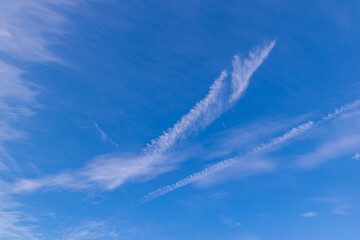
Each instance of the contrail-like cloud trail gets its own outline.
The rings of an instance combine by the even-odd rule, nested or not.
[[[263,48],[257,48],[253,50],[253,51],[249,53],[249,58],[242,61],[238,55],[235,56],[233,61],[232,84],[232,95],[230,96],[229,103],[231,104],[236,102],[241,96],[249,85],[249,81],[252,75],[267,57],[275,45],[275,40],[268,45]]]
[[[226,71],[224,70],[218,79],[216,79],[210,88],[210,90],[206,97],[200,101],[186,114],[171,128],[166,131],[160,136],[152,141],[145,150],[148,154],[154,154],[163,153],[176,143],[180,139],[184,139],[197,131],[205,128],[222,115],[224,112],[233,107],[245,91],[249,84],[249,81],[252,75],[267,57],[272,49],[275,45],[275,40],[261,48],[257,48],[249,53],[249,57],[247,59],[241,60],[239,56],[235,55],[233,62],[233,70],[231,74],[231,93],[227,95],[227,85],[225,81],[228,75]]]
[[[240,162],[243,157],[248,157],[256,153],[262,152],[278,145],[296,137],[302,134],[312,128],[315,123],[314,121],[308,121],[308,122],[293,128],[281,136],[274,138],[270,141],[268,143],[262,144],[257,147],[253,148],[249,153],[242,157],[240,156],[234,158],[230,158],[219,162],[199,172],[192,174],[173,184],[162,187],[154,191],[149,193],[139,200],[141,202],[146,202],[159,197],[167,193],[177,189],[195,182],[217,172],[223,170]],[[323,117],[317,122],[318,124],[333,120],[341,114],[345,112],[353,109],[360,106],[360,100],[356,100],[355,102],[341,106],[341,107]]]
[[[171,128],[156,139],[152,140],[150,146],[149,144],[146,150],[149,153],[155,154],[164,152],[172,146],[178,139],[185,138],[186,135],[190,134],[200,128],[204,128],[221,115],[223,109],[221,105],[221,94],[224,88],[224,81],[228,75],[225,69],[221,74],[219,78],[215,80],[211,87],[209,92],[205,98],[200,101],[186,114]]]
[[[187,185],[197,181],[208,176],[217,172],[225,169],[239,162],[243,158],[239,156],[240,157],[231,158],[221,161],[199,172],[190,175],[175,183],[158,189],[148,194],[142,199],[139,201],[144,202],[149,201],[179,188]],[[308,122],[303,124],[290,130],[283,135],[279,137],[274,138],[269,143],[263,144],[258,147],[253,149],[253,150],[245,156],[248,157],[252,154],[267,150],[271,147],[278,145],[295,137],[303,133],[308,130],[312,127],[314,123],[312,120]]]
[[[203,99],[196,103],[193,107],[187,114],[183,115],[179,121],[157,138],[152,140],[150,144],[137,156],[126,159],[119,157],[106,157],[108,164],[102,163],[98,165],[94,162],[77,171],[73,171],[72,174],[58,174],[54,176],[36,180],[29,180],[23,179],[14,185],[20,186],[17,190],[18,192],[26,190],[32,191],[44,187],[64,186],[68,188],[76,188],[76,184],[81,185],[81,188],[86,188],[97,184],[103,186],[110,190],[114,189],[131,180],[146,178],[150,176],[155,176],[171,170],[172,166],[169,162],[164,160],[164,153],[177,142],[185,139],[196,132],[204,129],[208,126],[225,112],[235,105],[247,88],[251,76],[267,57],[272,49],[275,45],[275,41],[260,47],[256,48],[249,53],[249,57],[242,60],[239,56],[235,56],[233,62],[233,70],[231,74],[231,82],[225,69],[221,74],[212,84],[208,93]],[[100,128],[95,122],[94,124],[100,133],[102,139],[110,141],[107,135]],[[51,178],[56,180],[51,182]]]

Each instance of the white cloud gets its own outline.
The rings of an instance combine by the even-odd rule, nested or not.
[[[135,228],[131,228],[124,230],[120,231],[118,227],[111,226],[105,222],[101,221],[102,222],[96,221],[89,221],[83,223],[79,226],[66,229],[62,234],[62,237],[55,239],[68,240],[81,240],[110,239],[108,240],[115,239],[122,239],[124,236],[135,232]]]
[[[232,158],[227,159],[219,162],[199,172],[194,173],[184,178],[173,184],[165,186],[154,191],[148,194],[141,200],[142,202],[151,200],[161,196],[167,193],[190,184],[198,181],[225,169],[239,165],[241,169],[245,169],[249,168],[256,172],[260,170],[269,169],[273,169],[274,165],[268,162],[244,161],[244,160],[251,157],[253,153],[254,154],[268,149],[278,144],[280,144],[297,136],[301,134],[307,130],[313,125],[312,120],[306,123],[294,128],[287,132],[283,135],[279,137],[272,139],[269,143],[260,145],[261,148],[252,151],[244,157],[240,156]]]
[[[302,154],[295,159],[295,166],[306,169],[311,169],[319,166],[325,162],[343,157],[350,158],[353,153],[360,148],[360,128],[358,125],[358,120],[360,116],[360,110],[356,109],[360,105],[350,104],[344,106],[352,106],[351,112],[349,108],[345,111],[343,106],[342,108],[341,115],[338,111],[336,118],[328,118],[333,121],[325,121],[323,125],[319,125],[317,134],[312,137],[317,141],[313,144],[315,147],[309,151]]]
[[[20,124],[20,120],[33,114],[34,107],[39,105],[35,100],[37,93],[35,84],[27,81],[23,76],[24,71],[16,66],[17,60],[34,61],[61,61],[51,53],[48,48],[52,42],[46,36],[50,34],[59,35],[64,33],[63,24],[66,19],[58,12],[61,8],[80,4],[67,0],[58,0],[54,1],[48,0],[30,1],[22,0],[16,1],[2,1],[0,4],[0,51],[1,55],[0,64],[0,169],[9,169],[9,161],[15,162],[4,146],[4,141],[15,140],[24,137],[24,133],[18,130],[16,124]]]
[[[353,157],[353,159],[358,160],[360,160],[360,154],[358,153],[356,153]]]
[[[333,209],[332,213],[336,215],[348,215],[351,213],[349,212],[352,207],[351,205],[347,204],[340,204],[342,205],[338,205]]]
[[[349,151],[352,151],[360,146],[360,138],[358,134],[354,135],[347,135],[344,137],[323,145],[314,152],[301,156],[297,161],[297,166],[305,168],[311,168],[330,158],[338,157]],[[219,162],[199,172],[190,175],[173,184],[162,187],[148,194],[143,199],[139,200],[142,202],[154,199],[179,188],[198,181],[223,170],[235,166],[243,161],[244,157],[238,157],[230,158]],[[245,156],[246,158],[251,157],[252,154],[256,154],[272,148],[308,131],[314,125],[314,121],[308,121],[308,122],[292,129],[281,136],[274,138],[267,143],[259,145],[258,147],[253,148],[253,150]],[[355,111],[348,111],[356,109],[356,107],[360,105],[357,102],[342,106],[339,111],[337,108],[334,112],[329,114],[321,120],[317,122],[317,127],[320,124],[327,124],[331,120],[330,124],[333,124],[343,126],[343,122],[339,123],[339,121],[352,121],[358,118],[359,112]],[[354,127],[352,127],[350,132],[354,133]]]
[[[116,147],[120,146],[112,140],[98,125],[95,121],[92,121],[96,129],[99,133],[102,141],[105,142],[107,142]]]
[[[150,153],[162,153],[168,149],[177,141],[185,138],[199,130],[201,130],[205,128],[215,120],[220,117],[223,113],[232,107],[245,91],[249,83],[251,76],[266,58],[275,45],[275,40],[262,48],[257,48],[249,53],[249,58],[245,59],[242,62],[239,57],[235,55],[233,62],[233,70],[231,76],[231,91],[230,96],[227,92],[227,86],[225,81],[227,77],[227,72],[223,71],[220,77],[214,81],[207,96],[199,102],[173,126],[156,139],[152,140],[146,151]]]
[[[339,138],[323,143],[317,148],[313,151],[306,154],[301,155],[296,161],[296,166],[307,169],[311,169],[317,167],[322,164],[330,160],[338,158],[347,154],[351,154],[354,150],[360,148],[360,136],[344,136],[346,137]]]
[[[222,223],[231,227],[239,227],[243,225],[242,223],[235,220],[231,218],[225,217],[221,217],[220,219]]]
[[[94,188],[99,187],[104,190],[111,190],[129,181],[143,181],[151,179],[158,175],[169,171],[174,168],[174,165],[178,160],[174,157],[162,155],[140,156],[135,157],[129,156],[121,156],[117,154],[107,154],[96,158],[83,168],[78,170],[73,170],[38,179],[22,179],[15,183],[13,190],[14,193],[29,192],[44,188],[58,188],[78,190],[88,188]],[[170,163],[169,158],[173,158]]]
[[[20,69],[5,63],[0,60],[0,165],[3,165],[2,170],[9,168],[5,165],[14,164],[14,161],[3,145],[4,141],[16,140],[24,137],[24,133],[17,129],[14,124],[18,123],[22,118],[31,116],[33,112],[32,107],[36,104],[35,101],[36,92],[21,78],[22,72]]]
[[[252,75],[267,57],[272,49],[275,45],[275,40],[269,44],[264,46],[263,48],[256,48],[251,52],[249,54],[249,58],[241,60],[239,56],[235,56],[233,62],[232,83],[232,94],[229,99],[229,102],[232,103],[236,102],[241,96],[244,92],[248,86],[249,80]]]
[[[253,149],[253,152],[259,152],[268,149],[273,146],[277,145],[295,137],[303,133],[311,128],[314,123],[313,121],[310,121],[306,123],[292,129],[283,135],[279,137],[277,137],[271,140],[269,143],[263,144]]]
[[[324,119],[326,121],[336,118],[338,115],[344,112],[355,109],[356,108],[360,105],[360,100],[356,100],[355,102],[341,106],[341,107],[337,109],[336,108],[334,112],[330,113],[322,119]]]
[[[96,186],[111,190],[129,181],[143,181],[154,177],[162,173],[172,170],[177,162],[179,162],[179,158],[165,156],[164,152],[170,148],[177,140],[186,138],[190,134],[206,127],[231,106],[224,98],[229,99],[228,95],[223,96],[224,92],[224,82],[227,76],[226,71],[223,71],[220,77],[213,83],[207,96],[199,102],[170,129],[151,143],[145,150],[143,154],[126,158],[113,155],[104,155],[99,157],[94,161],[77,171],[71,171],[71,173],[62,173],[57,175],[35,180],[27,180],[23,179],[16,183],[14,192],[31,191],[44,187],[54,187],[79,189]],[[275,44],[275,41],[261,49],[250,53],[250,57],[246,62],[245,66],[237,67],[240,62],[234,62],[234,72],[239,71],[249,71],[242,77],[232,81],[248,81],[252,74],[260,65]],[[94,123],[104,140],[108,139],[106,134]],[[185,159],[184,153],[180,159]],[[243,92],[247,88],[242,88]],[[252,64],[251,65],[251,61],[256,61]],[[233,75],[238,77],[238,74]]]
[[[38,239],[39,234],[36,234],[35,227],[37,227],[33,224],[36,220],[27,216],[19,211],[18,209],[21,205],[17,202],[11,199],[9,195],[1,191],[0,194],[0,238],[2,239],[13,240],[17,239],[32,240]],[[0,181],[0,183],[3,187],[6,184]]]
[[[308,218],[312,218],[318,216],[318,214],[314,212],[306,212],[302,214],[303,217]]]
[[[40,0],[36,1],[19,0],[15,1],[2,1],[0,4],[0,51],[10,56],[18,59],[34,61],[58,61],[60,60],[49,51],[48,47],[51,43],[49,39],[44,36],[47,34],[54,34],[59,35],[64,33],[62,26],[66,19],[58,12],[59,7],[63,8],[67,6],[72,6],[80,3],[79,1],[59,0]],[[58,10],[54,10],[57,6]]]
[[[222,114],[223,108],[221,105],[221,95],[224,88],[224,81],[227,76],[227,72],[223,71],[220,77],[214,81],[213,85],[210,88],[210,90],[206,97],[199,102],[186,114],[171,128],[156,139],[151,141],[151,144],[147,147],[146,151],[151,154],[155,153],[160,153],[164,152],[172,146],[178,139],[184,139],[188,135],[195,132],[199,129],[203,129]]]

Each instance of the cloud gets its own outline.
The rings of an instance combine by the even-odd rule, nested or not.
[[[11,199],[9,195],[2,191],[0,191],[0,238],[3,239],[13,240],[17,239],[32,240],[38,239],[39,234],[36,234],[34,223],[35,219],[31,218],[24,214],[19,211],[18,209],[21,205],[17,202]],[[2,182],[0,182],[4,186],[6,185]]]
[[[78,240],[107,239],[111,240],[112,239],[122,239],[126,235],[132,234],[135,230],[134,228],[130,228],[125,230],[118,230],[120,229],[115,227],[111,226],[103,221],[87,221],[76,227],[72,227],[67,229],[62,233],[62,237],[55,239],[68,240]]]
[[[315,125],[318,127],[322,124],[337,124],[339,121],[351,119],[351,120],[358,119],[359,112],[355,111],[359,101],[355,101],[354,103],[345,105],[324,117],[315,123],[314,121],[309,121],[292,129],[279,137],[275,137],[267,143],[262,144],[254,148],[247,155],[227,159],[219,162],[199,172],[197,172],[186,177],[173,184],[162,187],[154,191],[149,193],[139,201],[144,202],[154,199],[172,191],[198,181],[216,173],[235,166],[240,163],[243,163],[244,159],[253,157],[252,156],[270,149],[298,136],[309,130]],[[309,155],[304,155],[297,161],[297,165],[306,168],[310,168],[321,163],[330,157],[338,157],[350,150],[352,151],[360,145],[360,138],[357,133],[356,135],[348,136],[326,145],[324,145]],[[240,164],[240,168],[247,168],[241,165]],[[353,132],[355,128],[351,128],[351,132]],[[341,127],[344,123],[342,121],[340,125]]]
[[[306,123],[292,129],[283,135],[279,137],[277,137],[271,140],[269,143],[263,144],[257,147],[252,150],[254,153],[258,152],[263,151],[270,148],[270,147],[275,146],[286,141],[295,137],[301,134],[311,128],[314,123],[313,121],[310,121]]]
[[[4,146],[4,141],[16,140],[24,137],[24,133],[18,130],[17,124],[20,124],[20,120],[33,114],[35,108],[40,105],[36,102],[36,97],[38,93],[36,84],[26,81],[24,75],[24,71],[17,66],[19,61],[31,61],[42,62],[53,61],[60,62],[60,59],[50,52],[49,45],[53,43],[48,36],[58,36],[64,34],[64,30],[63,25],[66,20],[58,11],[67,7],[73,7],[81,2],[74,4],[73,1],[65,0],[58,0],[54,1],[48,0],[31,1],[23,0],[18,1],[2,1],[0,4],[0,107],[0,170],[10,169],[9,164],[12,164],[11,169],[17,168],[13,165],[15,161],[7,151]]]
[[[352,110],[356,108],[360,105],[360,100],[356,100],[355,102],[341,106],[341,107],[337,109],[336,108],[334,112],[330,113],[322,119],[326,120],[324,121],[330,120],[335,118],[340,114],[347,111]]]
[[[356,153],[353,157],[353,159],[358,160],[360,160],[360,154],[358,153]]]
[[[238,55],[235,56],[233,62],[233,70],[231,76],[231,94],[227,93],[226,79],[228,74],[224,69],[219,78],[215,80],[206,97],[200,101],[171,128],[166,131],[159,137],[151,141],[146,150],[148,153],[160,153],[165,151],[171,147],[175,142],[181,139],[184,139],[197,131],[205,128],[222,115],[226,111],[232,107],[245,91],[248,85],[251,76],[266,58],[275,45],[275,41],[261,48],[257,48],[249,53],[249,57],[241,61]]]
[[[302,214],[303,217],[308,218],[312,218],[318,216],[318,214],[314,212],[306,212]]]
[[[350,214],[349,210],[353,207],[351,205],[345,204],[344,204],[336,206],[332,211],[332,214],[339,215],[348,215]]]
[[[95,121],[92,121],[96,129],[99,133],[102,141],[105,143],[105,142],[109,142],[112,145],[116,147],[120,146],[117,143],[113,142],[113,140],[109,137],[108,136],[98,125]]]
[[[7,64],[0,60],[0,165],[4,166],[0,168],[1,170],[8,169],[7,165],[11,164],[13,169],[14,161],[3,145],[5,141],[9,141],[24,138],[24,133],[16,128],[15,124],[19,122],[22,118],[31,116],[33,113],[32,109],[36,104],[35,100],[36,92],[33,88],[22,79],[23,72],[18,68],[11,65]]]
[[[35,1],[20,0],[16,1],[2,1],[0,5],[0,51],[11,57],[23,60],[32,61],[60,61],[57,57],[49,51],[48,47],[52,42],[45,35],[49,34],[60,35],[64,33],[63,25],[66,20],[64,16],[58,11],[61,8],[70,7],[79,4],[79,0],[77,3],[67,0],[43,0]]]
[[[296,161],[296,166],[307,169],[311,169],[319,166],[327,161],[338,158],[347,154],[349,154],[360,147],[360,136],[348,136],[336,139],[323,143],[317,148],[312,152],[305,154],[301,155]]]
[[[231,227],[239,227],[243,225],[242,223],[235,220],[231,218],[225,217],[221,217],[220,219],[222,223]]]
[[[220,116],[223,110],[221,104],[221,95],[224,87],[224,81],[228,75],[226,71],[223,71],[218,79],[216,79],[210,88],[210,90],[206,97],[199,102],[186,114],[171,128],[156,139],[151,141],[151,143],[146,149],[150,154],[155,153],[160,153],[165,151],[169,148],[179,139],[184,139],[188,135],[196,131],[201,128],[203,129],[207,126],[213,121]]]
[[[328,161],[344,157],[350,158],[354,152],[360,148],[360,128],[358,124],[358,120],[360,116],[360,111],[358,108],[359,104],[356,104],[360,101],[356,101],[355,104],[344,105],[353,107],[349,108],[342,108],[341,115],[336,110],[337,116],[336,118],[328,118],[328,121],[323,124],[318,126],[318,132],[313,137],[313,141],[312,145],[315,146],[309,151],[302,154],[295,158],[294,165],[297,167],[305,169],[313,169]]]
[[[236,55],[233,62],[232,83],[232,94],[230,97],[229,102],[232,103],[236,102],[241,96],[244,92],[248,86],[249,80],[252,75],[267,57],[274,46],[276,42],[272,41],[271,43],[267,45],[262,48],[259,47],[254,49],[249,55],[249,59],[240,59],[240,57]]]
[[[57,187],[71,189],[81,189],[90,187],[99,186],[104,189],[111,190],[130,181],[143,181],[174,169],[176,164],[187,158],[186,154],[182,153],[180,158],[165,153],[168,149],[180,139],[184,139],[191,134],[197,131],[205,128],[222,114],[226,110],[233,106],[235,102],[230,104],[228,100],[230,96],[226,91],[225,86],[225,82],[227,75],[226,71],[223,71],[220,77],[214,81],[207,96],[199,102],[170,129],[154,140],[151,143],[140,155],[133,154],[129,157],[113,154],[105,155],[98,157],[84,168],[66,173],[62,173],[52,176],[31,180],[21,179],[15,185],[14,192],[33,191],[45,187]],[[250,53],[249,59],[242,62],[234,61],[234,72],[241,71],[249,71],[242,77],[238,77],[239,73],[231,75],[237,78],[232,81],[248,82],[253,72],[257,69],[273,47],[276,42],[273,42],[263,48]],[[103,139],[107,139],[106,134],[94,123],[98,129]],[[236,66],[241,63],[245,66]],[[249,64],[254,60],[254,64]],[[244,92],[246,88],[242,88]]]
[[[65,171],[58,174],[37,179],[21,179],[15,183],[12,191],[13,193],[30,192],[43,188],[49,188],[51,189],[58,188],[74,190],[78,190],[90,188],[99,188],[102,190],[112,190],[121,185],[130,181],[137,182],[145,181],[153,178],[162,173],[167,172],[173,169],[177,161],[181,161],[173,156],[161,154],[162,155],[153,155],[149,156],[145,155],[139,156],[134,156],[114,154],[108,154],[97,157],[84,167],[82,169]],[[170,163],[169,159],[173,159]]]
[[[245,162],[244,159],[249,158],[254,154],[259,153],[293,138],[303,133],[311,127],[314,122],[310,121],[306,123],[292,129],[281,136],[273,139],[268,143],[260,145],[260,148],[256,148],[244,157],[240,156],[232,158],[227,159],[219,162],[199,172],[194,173],[188,176],[173,184],[165,186],[154,191],[148,194],[142,199],[139,201],[144,202],[154,199],[172,191],[198,181],[211,175],[222,170],[239,165],[240,168],[249,167],[249,164],[241,165]],[[255,165],[255,170],[261,169],[264,167],[268,169],[272,168],[271,164],[264,162],[260,162],[261,164],[259,165],[255,162],[247,161],[247,163],[253,164],[253,168]]]

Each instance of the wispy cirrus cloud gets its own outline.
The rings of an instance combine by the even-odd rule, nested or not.
[[[14,168],[14,161],[4,146],[5,141],[15,140],[24,137],[24,133],[18,130],[17,124],[19,124],[21,119],[32,115],[38,105],[36,98],[38,91],[36,84],[27,80],[20,66],[20,61],[43,62],[61,62],[60,58],[56,57],[49,49],[49,46],[54,43],[48,36],[62,35],[65,31],[63,25],[66,19],[58,10],[77,5],[81,2],[76,3],[66,0],[60,0],[52,1],[48,0],[32,1],[20,0],[18,1],[2,1],[0,5],[0,113],[0,168],[7,169]],[[10,168],[6,165],[13,164]]]
[[[14,124],[24,117],[30,117],[33,113],[32,106],[36,104],[35,101],[36,91],[29,86],[21,77],[23,72],[19,68],[5,63],[0,60],[0,131],[0,164],[4,165],[3,169],[9,169],[9,163],[13,169],[14,167],[14,161],[4,146],[4,142],[7,141],[19,139],[24,137],[24,133],[16,128]]]
[[[11,173],[19,171],[21,165],[12,157],[5,146],[6,142],[13,141],[26,137],[26,133],[19,129],[23,119],[32,116],[40,105],[36,98],[40,89],[35,83],[28,80],[22,66],[26,62],[35,62],[39,63],[48,62],[61,62],[60,58],[56,57],[49,49],[50,45],[54,43],[54,36],[62,35],[65,31],[63,24],[67,19],[59,12],[65,7],[79,5],[73,1],[63,0],[44,0],[34,1],[21,0],[17,1],[1,1],[0,4],[0,171],[6,171]],[[10,189],[4,189],[5,183],[0,180],[0,239],[22,239],[27,240],[34,239],[39,239],[40,234],[29,222],[36,221],[20,211],[21,205],[10,198],[9,193]]]
[[[243,60],[236,54],[233,61],[233,70],[231,74],[231,84],[225,81],[228,75],[226,69],[222,72],[219,78],[214,81],[207,96],[196,104],[193,108],[178,121],[173,127],[166,131],[159,137],[151,141],[151,144],[147,147],[146,151],[150,153],[158,153],[163,152],[170,148],[175,142],[181,139],[184,139],[196,131],[204,129],[234,105],[244,93],[249,84],[250,78],[267,57],[275,45],[275,40],[264,46],[256,48],[249,53],[249,57]],[[228,88],[231,88],[230,93]]]
[[[281,136],[273,139],[268,143],[260,145],[258,148],[254,148],[251,152],[245,155],[227,159],[219,162],[199,172],[190,175],[175,183],[158,189],[146,195],[141,201],[144,202],[154,199],[172,191],[190,184],[196,182],[213,174],[233,166],[239,165],[242,167],[247,167],[241,165],[244,161],[245,158],[249,158],[252,155],[268,149],[282,143],[295,137],[303,133],[309,129],[313,124],[312,120],[306,123],[292,129]]]
[[[348,204],[340,204],[342,205],[338,205],[332,210],[332,214],[339,215],[349,215],[351,214],[350,212],[350,208],[351,210],[352,206]]]
[[[214,82],[205,98],[199,102],[170,129],[157,138],[140,154],[133,154],[129,157],[123,157],[118,154],[102,155],[81,169],[39,179],[29,180],[23,179],[15,184],[15,192],[32,191],[45,187],[55,188],[53,187],[76,189],[80,189],[97,186],[110,190],[115,188],[130,181],[143,181],[172,170],[178,162],[186,159],[186,156],[176,157],[166,154],[166,151],[180,139],[184,139],[197,131],[205,128],[215,120],[223,113],[234,105],[236,101],[246,89],[250,78],[253,73],[261,64],[274,46],[276,42],[272,42],[262,48],[257,48],[254,52],[250,52],[248,60],[240,61],[237,56],[233,62],[232,81],[226,83],[227,72],[223,71],[220,76]],[[235,99],[232,93],[235,91],[237,92]],[[237,71],[246,71],[246,73],[240,73]],[[230,83],[234,86],[231,91]],[[235,87],[234,82],[239,82]]]
[[[92,121],[97,131],[99,132],[101,139],[104,143],[107,142],[116,147],[120,146],[112,140],[98,125],[95,121]]]
[[[272,41],[271,43],[262,48],[259,47],[254,49],[249,55],[249,58],[245,59],[241,59],[237,54],[234,58],[233,64],[232,81],[232,93],[229,99],[229,104],[236,102],[241,96],[249,85],[249,80],[252,75],[267,57],[274,46],[276,42]]]
[[[318,214],[314,212],[306,212],[300,215],[306,218],[312,218],[318,216]]]
[[[252,155],[263,152],[288,141],[302,134],[310,129],[315,125],[319,128],[319,125],[328,123],[333,121],[337,122],[341,119],[352,119],[353,116],[359,114],[355,111],[360,101],[355,101],[354,103],[348,104],[330,113],[316,122],[314,121],[309,121],[297,127],[293,128],[282,136],[274,138],[267,143],[259,145],[260,146],[254,148],[246,155],[227,159],[219,162],[199,172],[190,175],[173,184],[162,187],[146,195],[140,202],[145,202],[154,199],[177,189],[198,181],[233,166],[240,165],[240,168],[246,168],[246,166],[241,164],[244,160],[252,157]],[[331,157],[338,157],[347,152],[359,146],[360,140],[357,135],[347,135],[344,139],[339,139],[335,142],[329,145],[322,146],[315,152],[310,155],[304,155],[298,160],[297,166],[304,167],[311,167]]]
[[[50,34],[59,35],[64,34],[65,30],[63,26],[66,19],[58,10],[78,5],[83,1],[55,0],[56,1],[46,0],[32,1],[20,0],[18,1],[2,1],[0,4],[0,51],[9,56],[18,59],[30,61],[61,61],[49,49],[49,47],[53,42],[45,35]]]
[[[21,204],[15,201],[2,189],[0,191],[0,238],[3,239],[13,240],[17,239],[32,240],[38,239],[39,236],[36,232],[35,227],[33,224],[36,220],[19,211],[19,207],[21,207]],[[7,185],[0,181],[0,183],[3,187]]]
[[[122,229],[120,230],[119,228],[109,224],[103,221],[88,221],[82,223],[78,226],[69,228],[62,231],[62,236],[54,239],[65,240],[72,240],[105,239],[109,239],[107,240],[124,238],[128,235],[130,235],[135,232],[135,228]]]
[[[342,107],[341,114],[336,110],[337,117],[328,118],[320,128],[321,133],[313,137],[318,141],[312,145],[312,149],[294,158],[294,166],[305,169],[313,169],[331,160],[343,157],[348,159],[352,157],[354,152],[356,152],[360,147],[360,129],[358,125],[358,120],[360,116],[359,101],[357,101],[352,104],[344,105],[348,107]],[[328,116],[335,116],[331,114]]]

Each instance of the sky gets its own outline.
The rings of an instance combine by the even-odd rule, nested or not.
[[[0,239],[48,240],[123,240],[183,240],[290,240],[316,239],[321,240],[357,240],[360,233],[360,69],[359,1],[314,0],[310,1],[260,0],[225,1],[175,0],[162,1],[68,0],[0,1]]]

